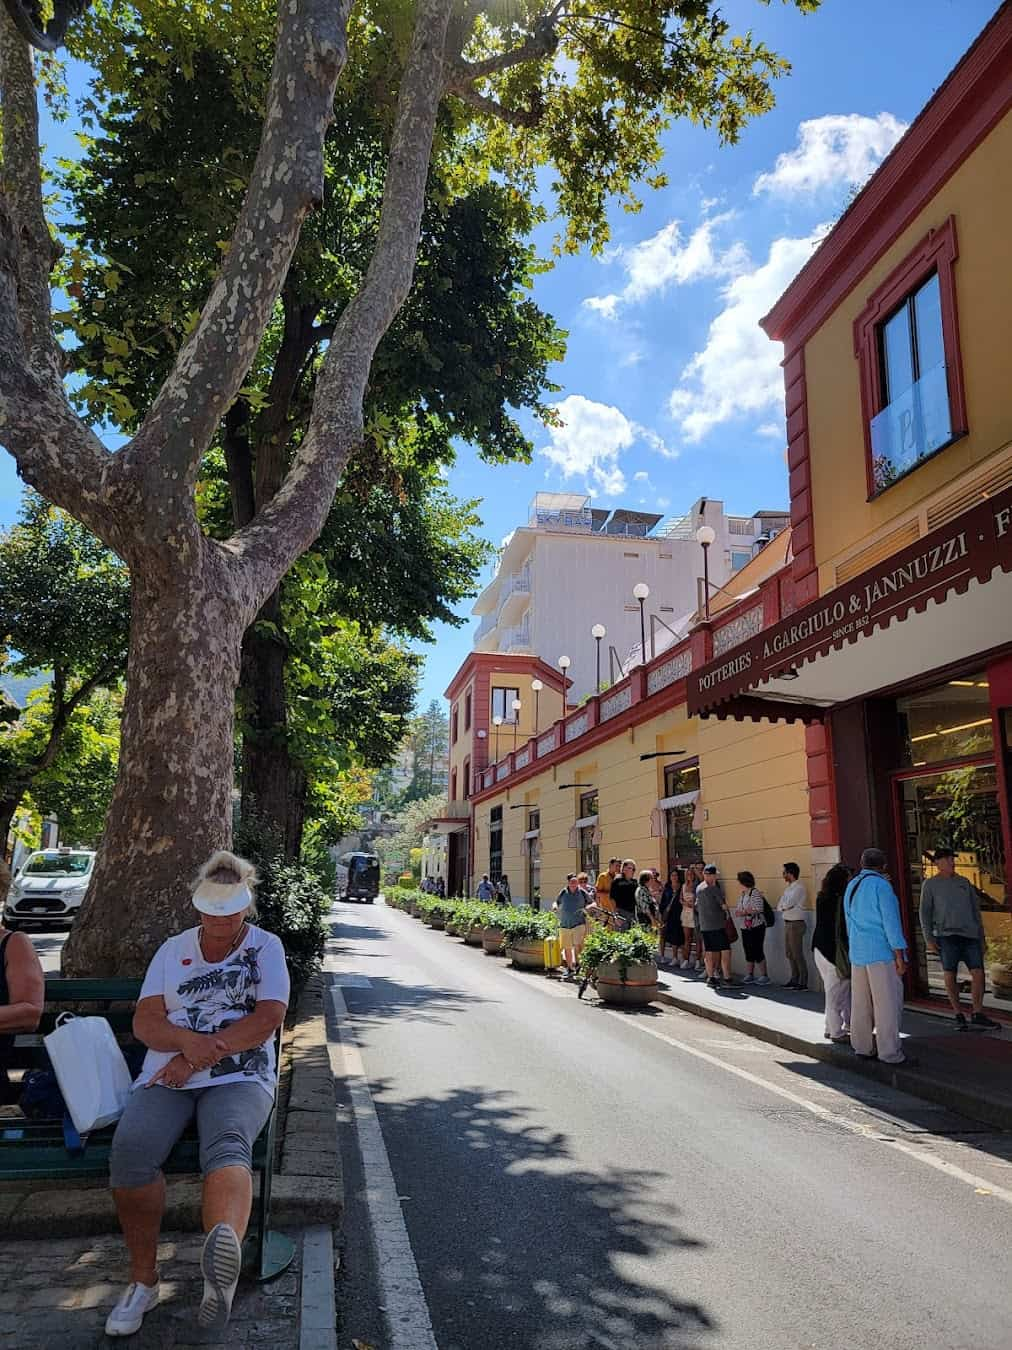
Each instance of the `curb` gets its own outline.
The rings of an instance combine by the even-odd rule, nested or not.
[[[334,1084],[328,1056],[321,976],[316,976],[308,982],[297,1003],[296,1022],[284,1045],[291,1062],[291,1083],[287,1111],[283,1113],[280,1158],[273,1177],[271,1226],[290,1230],[340,1224],[344,1203]],[[90,1179],[77,1182],[5,1182],[0,1188],[0,1223],[3,1238],[88,1237],[121,1232],[107,1181]],[[190,1176],[168,1179],[163,1231],[201,1231],[201,1181]]]
[[[846,1050],[840,1050],[828,1044],[817,1044],[797,1036],[758,1024],[721,1009],[705,1007],[662,988],[655,1001],[730,1028],[756,1039],[877,1081],[960,1114],[1004,1130],[1012,1130],[1012,1105],[988,1099],[941,1078],[932,1077],[916,1070],[882,1064],[875,1060],[864,1060]]]

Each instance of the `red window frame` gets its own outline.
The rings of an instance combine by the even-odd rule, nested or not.
[[[959,256],[955,217],[950,215],[944,224],[928,232],[870,296],[854,324],[854,350],[858,361],[864,437],[867,491],[869,501],[889,488],[875,486],[871,432],[871,422],[885,406],[878,331],[909,295],[934,273],[938,273],[944,347],[952,434],[948,442],[908,470],[912,472],[968,431],[965,390],[959,335],[955,279],[955,264]]]
[[[453,705],[451,713],[451,744],[456,744],[458,737],[458,709],[457,705]]]

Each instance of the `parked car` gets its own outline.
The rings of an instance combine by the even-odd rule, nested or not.
[[[53,926],[71,925],[85,896],[97,856],[93,851],[67,847],[31,852],[12,880],[4,910],[4,923],[10,930],[32,923]]]

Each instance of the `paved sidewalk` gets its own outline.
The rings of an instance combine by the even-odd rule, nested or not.
[[[301,1350],[300,1306],[305,1302],[301,1278],[302,1242],[297,1240],[294,1264],[274,1281],[260,1285],[241,1279],[231,1321],[223,1336],[212,1336],[197,1329],[195,1317],[203,1285],[198,1268],[202,1237],[196,1234],[166,1235],[160,1246],[161,1303],[146,1317],[141,1331],[127,1341],[104,1336],[104,1320],[125,1286],[125,1252],[120,1237],[106,1236],[69,1239],[0,1242],[0,1344],[21,1350],[91,1350],[128,1344],[137,1350],[189,1350],[193,1347],[226,1347],[231,1350],[270,1346],[271,1350]],[[324,1343],[313,1338],[313,1347]]]
[[[774,986],[736,986],[718,992],[707,988],[704,980],[685,972],[662,969],[659,974],[664,1001],[779,1045],[888,1081],[908,1092],[1004,1129],[1012,1129],[1012,1026],[999,1033],[956,1032],[952,1017],[906,1009],[903,1020],[904,1053],[919,1060],[917,1067],[889,1066],[858,1059],[847,1047],[832,1046],[825,1038],[822,993],[793,993]]]

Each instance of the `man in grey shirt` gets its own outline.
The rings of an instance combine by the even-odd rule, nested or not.
[[[710,864],[704,868],[704,880],[696,889],[697,930],[702,936],[708,987],[718,989],[721,984],[720,972],[725,982],[731,983],[731,957],[730,944],[725,926],[728,913],[723,888],[719,880],[716,865]]]
[[[922,883],[920,905],[920,920],[928,952],[939,954],[948,998],[955,1014],[957,1029],[967,1031],[967,1021],[961,1007],[957,977],[961,960],[970,972],[972,1007],[970,1025],[975,1030],[999,1029],[1000,1024],[983,1013],[982,1006],[985,988],[984,965],[983,961],[985,936],[977,893],[966,878],[956,873],[956,857],[952,848],[937,848],[932,857],[938,873]]]

